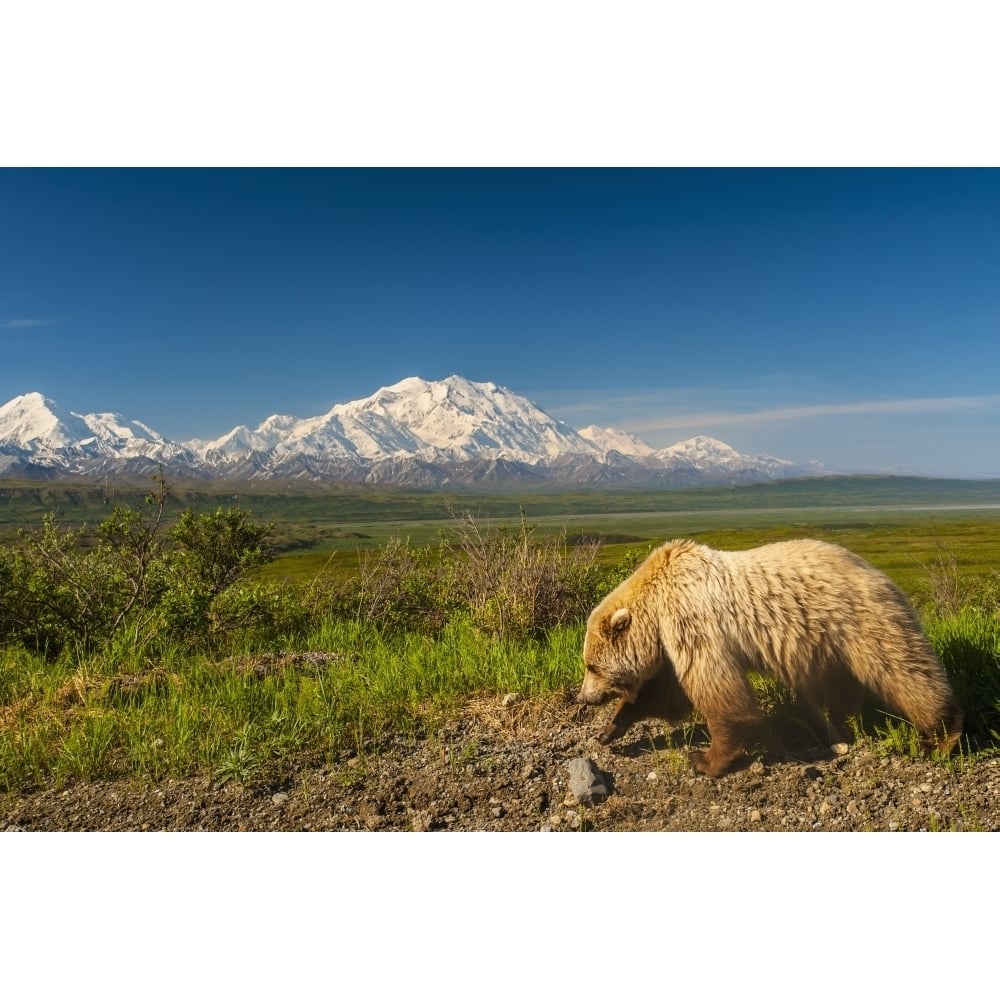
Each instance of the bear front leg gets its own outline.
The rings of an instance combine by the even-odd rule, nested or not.
[[[757,728],[762,720],[761,712],[746,675],[738,664],[724,661],[715,663],[702,661],[690,664],[681,680],[693,706],[704,717],[711,741],[707,751],[690,751],[689,758],[695,772],[717,777],[730,770],[733,762],[745,752],[750,731]]]
[[[639,700],[632,702],[622,699],[616,712],[611,721],[600,732],[597,736],[598,743],[606,745],[622,737],[634,723],[648,717],[645,704]]]
[[[666,666],[641,686],[633,703],[624,698],[620,701],[618,709],[611,721],[596,737],[603,746],[622,737],[635,722],[650,718],[661,718],[673,725],[684,720],[691,712],[691,703],[678,683],[672,666]]]

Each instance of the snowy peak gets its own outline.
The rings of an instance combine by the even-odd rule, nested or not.
[[[55,404],[40,393],[32,392],[14,398],[0,408],[0,440],[15,447],[30,450],[40,441],[50,440],[58,431],[59,420],[54,411]],[[69,440],[62,434],[58,446],[62,446]]]
[[[526,398],[492,382],[476,382],[454,375],[439,381],[409,377],[356,401],[336,404],[326,413],[309,418],[273,414],[254,429],[242,424],[217,439],[172,443],[143,423],[108,412],[62,415],[55,403],[39,393],[27,393],[0,407],[0,473],[29,468],[40,474],[106,475],[127,471],[148,471],[160,463],[183,475],[237,480],[273,478],[397,483],[410,486],[540,484],[683,486],[712,482],[744,482],[800,474],[818,474],[818,469],[802,470],[779,458],[744,455],[722,442],[702,435],[658,451],[636,437],[611,428],[588,427],[579,432],[555,419]]]
[[[0,408],[0,442],[31,453],[78,446],[84,441],[94,438],[95,434],[84,418],[72,413],[60,417],[56,403],[36,391],[16,397]]]
[[[669,447],[654,452],[654,457],[667,468],[692,468],[698,470],[709,468],[728,472],[734,475],[761,474],[766,478],[771,478],[778,474],[790,474],[794,467],[793,462],[768,456],[754,456],[742,454],[724,442],[705,436],[697,436]]]
[[[724,442],[707,436],[696,436],[663,449],[658,450],[655,454],[664,460],[681,458],[697,462],[708,460],[731,460],[743,457],[740,453]]]
[[[580,436],[589,442],[602,452],[616,451],[621,454],[629,456],[647,457],[654,454],[654,449],[637,437],[611,428],[600,428],[595,425],[591,425],[582,429],[578,432]]]
[[[246,456],[251,452],[269,451],[284,458],[300,453],[314,458],[371,461],[412,457],[430,461],[508,460],[534,462],[570,452],[594,452],[592,444],[527,400],[491,382],[479,383],[454,375],[436,383],[412,376],[358,401],[336,404],[325,415],[303,419],[276,415],[268,418],[253,432],[241,426],[213,442],[193,441],[187,444],[200,456]]]
[[[121,415],[114,413],[96,413],[83,416],[75,414],[70,415],[79,418],[93,433],[96,438],[122,443],[142,441],[152,443],[164,443],[163,437],[158,433],[139,421],[135,420],[126,422]]]
[[[78,458],[121,458],[146,457],[158,460],[175,457],[181,449],[141,422],[127,420],[118,413],[105,412],[83,415],[72,412],[62,415],[56,403],[36,391],[17,397],[0,407],[0,453],[24,454],[45,465],[60,466],[68,455]]]
[[[82,415],[71,412],[61,417],[56,403],[36,391],[15,398],[0,408],[0,444],[10,445],[32,452],[85,446],[101,441],[116,446],[125,446],[140,442],[165,444],[163,437],[139,421],[126,421],[120,414],[107,412]]]
[[[476,383],[455,374],[436,383],[412,376],[380,390],[366,399],[336,406],[328,414],[339,420],[344,428],[354,427],[368,431],[375,445],[387,427],[405,428],[406,433],[384,443],[390,455],[415,454],[424,458],[444,454],[455,461],[476,458],[502,458],[526,461],[555,456],[569,450],[589,451],[590,447],[569,427],[555,420],[529,401],[492,382]]]

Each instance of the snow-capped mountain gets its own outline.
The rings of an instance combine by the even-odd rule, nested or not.
[[[697,436],[669,447],[653,452],[653,456],[669,471],[677,475],[683,472],[697,475],[710,468],[730,473],[734,481],[744,477],[755,478],[764,473],[763,478],[781,478],[790,474],[800,474],[793,462],[764,455],[753,456],[742,454],[723,442],[707,436]]]
[[[600,428],[595,425],[591,425],[582,429],[578,433],[600,451],[605,453],[613,451],[626,455],[637,457],[646,457],[654,454],[654,449],[635,436],[610,428]]]
[[[783,459],[743,455],[714,438],[698,437],[659,451],[623,431],[590,427],[578,432],[552,417],[525,398],[491,382],[477,383],[455,375],[437,382],[410,377],[358,401],[337,404],[321,416],[306,418],[274,414],[254,429],[241,425],[217,439],[173,443],[144,424],[112,413],[62,414],[55,403],[38,393],[27,393],[0,407],[0,474],[105,476],[116,473],[146,474],[161,464],[174,475],[232,480],[283,479],[340,480],[420,486],[494,486],[556,483],[662,485],[754,481],[804,473]]]
[[[151,463],[174,463],[194,457],[182,447],[167,440],[140,421],[128,421],[119,414],[105,412],[82,415],[71,412],[64,415],[53,401],[35,391],[17,397],[0,407],[0,472],[12,466],[19,460],[35,466],[75,472],[97,471],[97,466],[110,463],[110,469],[129,460],[145,460]]]
[[[242,426],[213,441],[188,441],[188,446],[204,459],[216,463],[243,456],[250,452],[271,451],[277,459],[299,454],[313,458],[373,461],[411,457],[431,461],[463,462],[478,459],[504,459],[531,463],[571,452],[591,452],[592,446],[571,428],[554,419],[527,400],[491,382],[475,383],[455,375],[435,383],[411,376],[364,399],[337,405],[322,416],[304,419],[272,415],[254,431]]]

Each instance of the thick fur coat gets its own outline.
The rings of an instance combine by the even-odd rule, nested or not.
[[[794,540],[737,552],[717,551],[690,541],[673,541],[655,550],[633,575],[611,592],[590,614],[584,647],[585,677],[578,701],[597,705],[617,696],[623,700],[613,720],[599,737],[604,743],[620,737],[638,718],[659,717],[678,724],[694,708],[705,718],[712,743],[707,752],[691,755],[695,769],[714,776],[725,772],[744,749],[747,728],[760,720],[760,710],[746,675],[751,671],[775,676],[794,691],[813,722],[843,734],[847,718],[859,711],[867,691],[887,708],[907,718],[921,733],[925,748],[951,749],[961,735],[962,715],[944,670],[932,650],[907,599],[887,577],[859,557],[841,547],[814,540]]]

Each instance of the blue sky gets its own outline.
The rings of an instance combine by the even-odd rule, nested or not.
[[[846,469],[972,476],[1000,474],[1000,171],[954,169],[1,169],[0,178],[0,401],[37,389],[78,413],[113,409],[172,438],[210,437],[277,412],[311,416],[412,374],[435,380],[453,373],[508,386],[577,428],[593,422],[634,432],[662,447],[701,432],[741,449]]]

